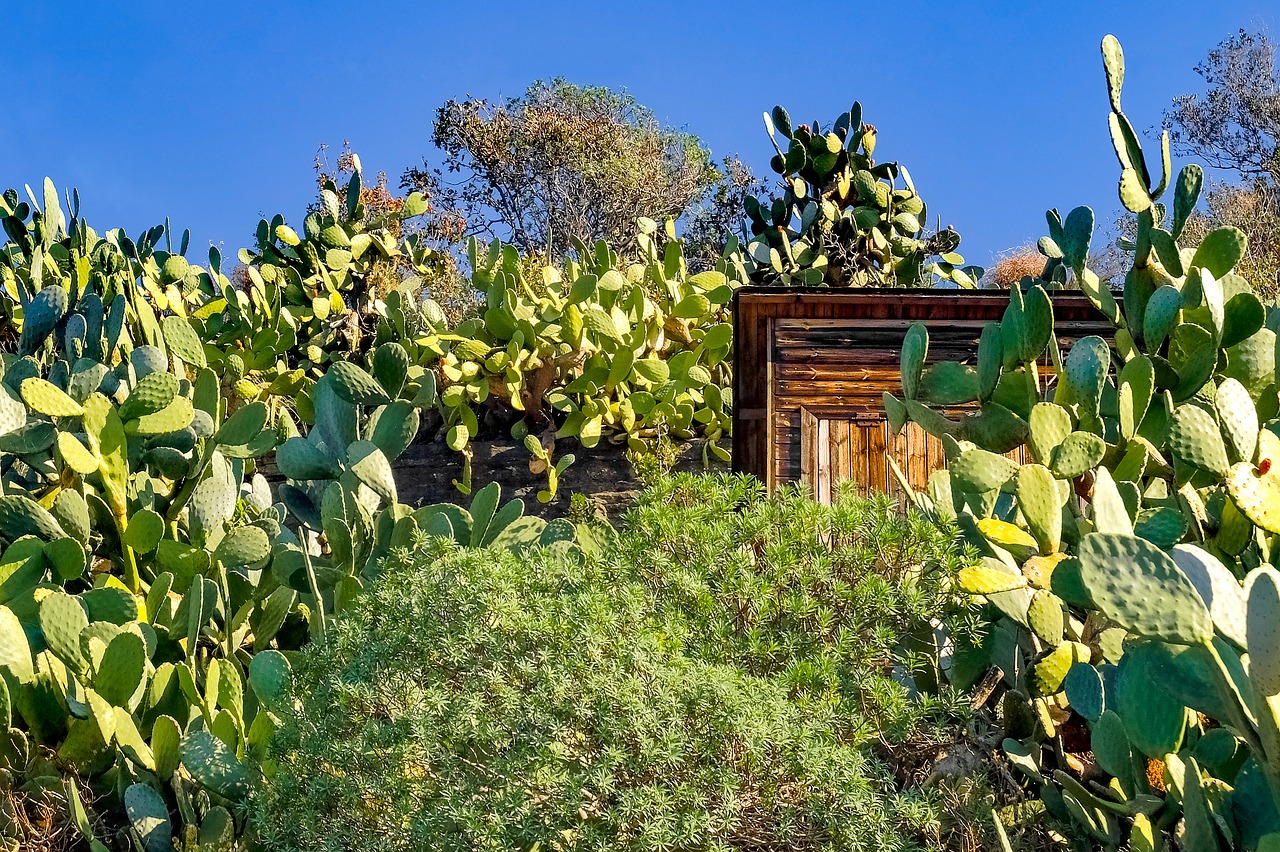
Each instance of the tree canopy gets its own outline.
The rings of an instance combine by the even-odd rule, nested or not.
[[[444,156],[443,168],[419,167],[405,171],[403,185],[432,192],[438,210],[457,216],[470,236],[505,239],[527,253],[558,255],[571,248],[574,237],[586,242],[602,238],[621,251],[631,246],[638,217],[679,218],[700,210],[699,228],[734,231],[735,221],[725,221],[731,206],[715,201],[733,193],[742,173],[735,167],[717,169],[709,150],[691,133],[662,125],[651,110],[626,93],[556,79],[532,84],[522,96],[495,102],[477,98],[448,101],[436,111],[433,140]]]

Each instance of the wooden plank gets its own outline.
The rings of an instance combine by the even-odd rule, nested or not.
[[[808,487],[810,494],[815,496],[819,493],[817,477],[819,465],[818,451],[819,443],[819,420],[812,414],[802,408],[800,424],[800,481]]]
[[[851,475],[850,443],[851,437],[851,423],[845,418],[830,420],[832,439],[832,488],[850,479]]]
[[[887,485],[887,465],[885,461],[887,424],[882,423],[877,426],[868,428],[866,433],[867,437],[866,452],[868,466],[867,471],[867,481],[868,493],[885,492]]]
[[[831,502],[832,493],[831,444],[831,420],[827,419],[818,419],[816,484],[815,495],[818,502],[828,506]]]
[[[849,421],[849,430],[850,478],[857,483],[859,493],[865,495],[869,494],[867,483],[867,468],[866,431],[871,427],[860,421]]]

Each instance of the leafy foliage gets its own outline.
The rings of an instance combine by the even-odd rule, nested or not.
[[[1152,181],[1140,143],[1119,106],[1125,62],[1118,42],[1110,35],[1102,43],[1122,201],[1139,221],[1122,303],[1085,265],[1093,227],[1092,211],[1077,207],[1063,222],[1053,210],[1041,251],[1049,258],[1041,279],[1026,278],[1014,288],[1003,319],[983,329],[975,366],[924,363],[928,333],[917,325],[903,344],[902,376],[906,402],[885,395],[890,418],[898,427],[908,418],[943,440],[951,467],[933,476],[918,502],[941,516],[956,518],[983,558],[960,573],[960,587],[985,599],[997,620],[983,646],[966,651],[957,671],[977,675],[991,663],[1000,667],[1008,689],[1002,704],[1007,757],[1042,794],[1047,811],[1093,845],[1159,848],[1165,831],[1177,836],[1182,849],[1265,848],[1280,838],[1280,729],[1277,626],[1280,622],[1280,580],[1274,568],[1280,512],[1276,325],[1245,281],[1232,271],[1246,249],[1244,235],[1229,227],[1207,233],[1194,251],[1180,249],[1178,239],[1201,190],[1201,170],[1193,164],[1173,178],[1166,136],[1158,181]],[[1047,291],[1068,268],[1097,308],[1115,324],[1112,342],[1090,335],[1059,354]],[[956,422],[927,406],[977,401],[979,409]],[[1030,461],[1023,466],[1000,454],[1025,444]],[[1037,365],[1048,352],[1053,368],[1046,382]],[[1169,186],[1175,187],[1171,212],[1158,202]]]
[[[254,819],[264,843],[279,850],[528,847],[552,837],[583,849],[726,848],[782,844],[797,848],[917,848],[941,845],[936,794],[916,788],[901,789],[877,755],[876,740],[933,744],[957,738],[957,705],[947,698],[911,700],[887,672],[892,638],[953,615],[946,589],[959,560],[949,530],[898,515],[887,503],[845,498],[835,508],[818,506],[792,492],[768,501],[752,479],[681,477],[650,490],[600,558],[580,560],[537,548],[494,558],[423,540],[342,622],[330,647],[313,646],[296,660],[297,701],[276,743],[277,775],[254,799]]]
[[[533,84],[522,96],[495,104],[481,99],[451,100],[437,110],[433,138],[446,157],[442,174],[423,167],[407,171],[402,185],[434,194],[444,214],[465,221],[466,233],[484,240],[502,239],[516,246],[522,254],[556,258],[571,250],[575,240],[589,243],[601,238],[616,251],[629,251],[635,222],[639,217],[680,218],[714,193],[724,178],[695,135],[661,126],[651,111],[627,94],[557,79]],[[716,230],[733,233],[737,210]],[[703,215],[714,215],[714,204]]]

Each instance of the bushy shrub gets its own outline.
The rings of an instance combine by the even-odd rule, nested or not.
[[[958,736],[960,713],[950,698],[908,701],[906,687],[890,679],[898,639],[951,614],[948,586],[956,560],[951,532],[899,514],[887,503],[848,497],[823,508],[791,492],[769,501],[752,479],[681,476],[650,489],[601,558],[584,560],[563,549],[486,554],[423,540],[347,614],[327,647],[315,645],[295,660],[296,701],[273,745],[276,775],[253,799],[252,817],[264,846],[275,850],[554,849],[918,848],[941,845],[938,793],[900,785],[881,745]]]

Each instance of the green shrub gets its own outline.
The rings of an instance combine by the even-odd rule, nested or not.
[[[500,554],[461,550],[439,539],[419,542],[339,623],[329,646],[314,645],[295,659],[296,704],[273,743],[274,776],[254,797],[250,813],[264,847],[278,850],[553,849],[914,848],[939,846],[942,829],[938,792],[900,787],[890,757],[893,744],[955,741],[961,714],[949,696],[908,701],[906,687],[890,679],[898,639],[938,619],[953,620],[947,587],[957,559],[950,532],[898,514],[888,503],[847,497],[834,508],[821,507],[790,492],[770,501],[750,479],[680,477],[651,488],[598,560],[542,549]]]

